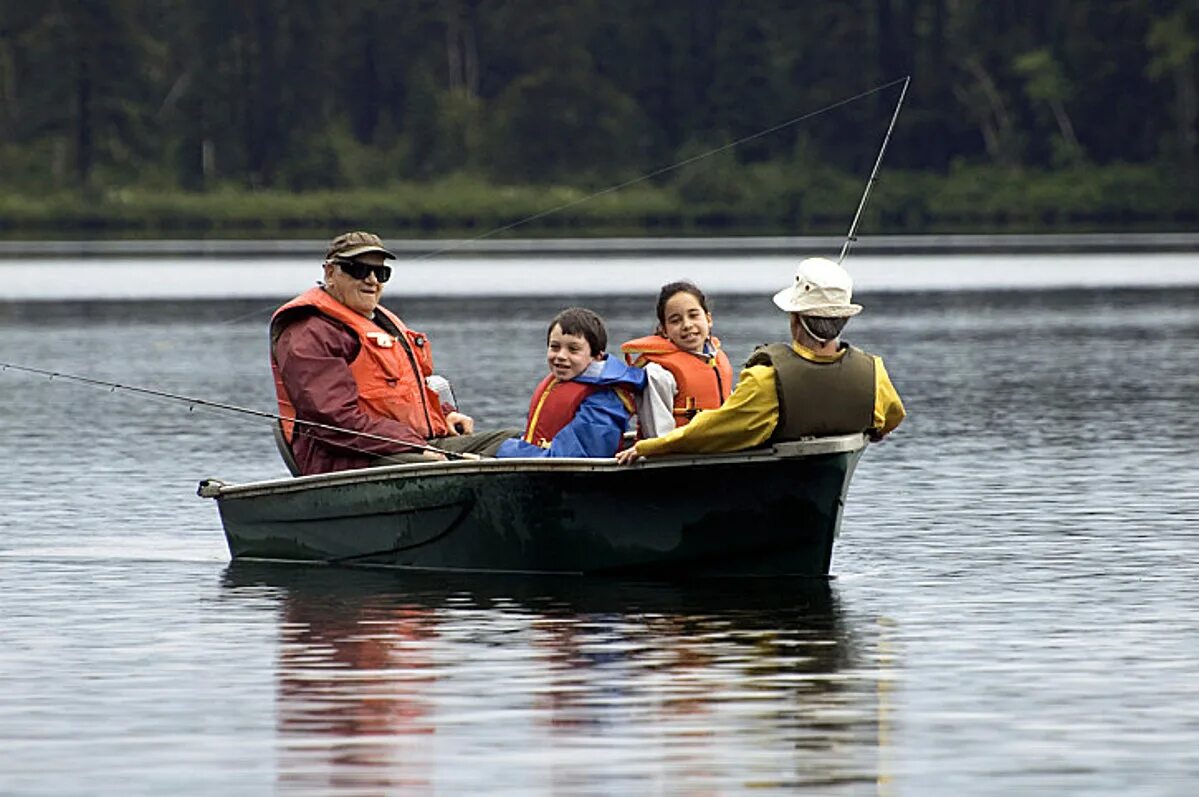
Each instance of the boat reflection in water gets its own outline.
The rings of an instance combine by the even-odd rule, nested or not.
[[[581,578],[471,577],[235,562],[226,569],[225,586],[230,595],[275,592],[280,606],[277,684],[278,782],[287,789],[326,794],[507,791],[563,793],[673,790],[724,793],[820,786],[822,793],[857,794],[879,788],[880,685],[877,667],[862,663],[861,647],[875,643],[847,634],[832,586],[825,580],[744,579],[674,583],[645,583]]]

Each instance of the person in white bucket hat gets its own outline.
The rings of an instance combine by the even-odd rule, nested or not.
[[[840,335],[848,320],[862,311],[862,306],[852,302],[853,280],[843,267],[827,258],[815,257],[801,260],[792,283],[772,296],[774,304],[789,315],[790,343],[774,343],[755,349],[741,373],[736,388],[720,408],[702,413],[689,424],[663,436],[640,441],[616,456],[625,465],[647,456],[728,452],[803,438],[864,432],[877,441],[895,429],[907,414],[881,359],[840,341]]]
[[[775,305],[787,312],[811,315],[817,317],[846,318],[854,316],[861,312],[862,306],[851,303],[853,285],[851,277],[843,267],[826,258],[812,257],[801,261],[792,284],[776,293],[773,298]]]

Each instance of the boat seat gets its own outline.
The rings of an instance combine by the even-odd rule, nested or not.
[[[284,435],[281,420],[277,420],[273,425],[274,439],[281,457],[290,472],[292,476],[300,476],[301,472],[293,453]]]

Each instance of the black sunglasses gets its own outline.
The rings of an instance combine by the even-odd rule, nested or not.
[[[378,282],[385,283],[390,279],[392,271],[391,267],[386,265],[372,265],[347,259],[337,258],[333,261],[344,273],[357,280],[364,280],[369,273],[373,271]]]

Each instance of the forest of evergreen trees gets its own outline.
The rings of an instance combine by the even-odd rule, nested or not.
[[[871,206],[874,231],[1077,228],[1179,228],[1196,222],[1199,0],[1009,0],[1003,3],[962,0],[383,0],[0,0],[0,231],[10,234],[78,229],[146,232],[317,229],[358,220],[384,229],[453,232],[507,223],[772,128],[781,129],[533,225],[538,230],[663,232],[725,229],[799,234],[843,227],[856,204],[906,75],[913,79]]]

